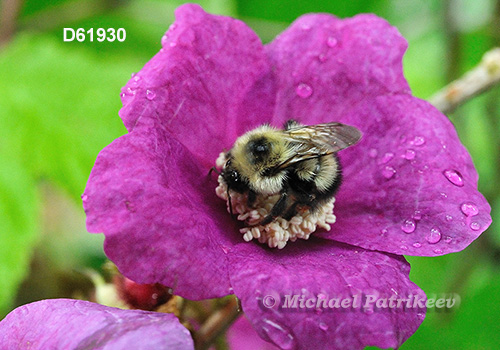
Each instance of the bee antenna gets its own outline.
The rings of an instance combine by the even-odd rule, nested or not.
[[[221,175],[221,171],[220,173],[214,165],[209,171],[208,175],[210,176],[213,173],[211,172],[215,172],[217,175]]]

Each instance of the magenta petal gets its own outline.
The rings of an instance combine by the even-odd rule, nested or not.
[[[85,301],[61,299],[40,301],[19,307],[6,316],[0,323],[0,342],[3,349],[30,349],[34,350],[57,349],[106,349],[110,350],[129,349],[174,349],[178,350],[193,349],[193,341],[188,330],[181,324],[173,314],[158,313],[136,310],[124,310],[105,306]]]
[[[409,93],[409,88],[402,72],[402,56],[408,44],[398,31],[384,20],[373,15],[361,15],[351,18],[340,20],[330,15],[303,15],[265,48],[274,66],[277,91],[276,100],[276,108],[273,119],[275,125],[280,125],[289,118],[294,118],[308,124],[340,120],[342,115],[356,103],[371,96],[399,92]]]
[[[197,5],[190,4],[179,7],[176,11],[176,20],[162,40],[163,48],[133,77],[122,90],[122,99],[124,106],[119,114],[130,132],[139,125],[155,125],[172,133],[209,169],[224,147],[230,147],[236,137],[239,108],[247,92],[267,69],[268,65],[261,42],[255,33],[241,21],[232,18],[207,14]]]
[[[215,194],[207,192],[209,176],[194,163],[188,151],[171,136],[167,136],[158,130],[141,130],[124,136],[116,140],[99,154],[82,198],[87,216],[87,227],[90,232],[105,232],[105,252],[125,276],[139,283],[160,283],[173,288],[175,293],[191,299],[218,297],[229,294],[229,284],[224,247],[231,244],[226,238],[226,232],[236,232],[235,228],[221,201],[215,200]]]
[[[245,316],[241,316],[240,318],[233,323],[227,332],[227,341],[230,350],[278,350],[279,348],[270,343],[263,340],[256,332],[248,320]]]
[[[365,248],[400,254],[429,256],[445,254],[462,250],[480,235],[491,223],[490,206],[477,189],[478,176],[468,152],[460,142],[453,126],[447,118],[428,103],[407,95],[380,96],[361,103],[344,116],[343,121],[358,126],[364,134],[362,141],[357,145],[342,152],[341,157],[344,167],[344,181],[336,198],[335,211],[337,221],[325,236],[333,240],[340,241]]]
[[[374,295],[377,299],[392,298],[418,298],[425,302],[425,295],[408,277],[410,267],[402,257],[358,249],[341,244],[321,240],[297,242],[280,251],[265,249],[256,245],[248,244],[237,245],[229,254],[231,266],[231,281],[236,295],[241,301],[243,310],[261,337],[284,349],[307,348],[311,349],[322,348],[328,343],[331,349],[361,349],[372,344],[383,348],[400,346],[416,330],[424,318],[425,310],[416,306],[407,309],[399,308],[373,308],[373,302],[366,311],[364,301],[358,307],[346,308],[307,308],[284,308],[286,295],[329,300],[333,298],[347,299],[359,295]],[[277,300],[276,304],[269,304],[270,296]]]

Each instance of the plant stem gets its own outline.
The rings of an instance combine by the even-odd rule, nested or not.
[[[432,96],[428,101],[444,113],[452,112],[455,108],[477,95],[491,88],[500,82],[500,48],[494,48],[484,54],[480,63],[474,68],[458,79],[454,81]]]
[[[209,349],[219,336],[224,333],[235,320],[240,316],[241,312],[236,298],[231,298],[225,306],[212,314],[195,334],[195,342],[197,350],[204,350]]]

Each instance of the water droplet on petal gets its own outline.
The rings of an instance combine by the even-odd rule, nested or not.
[[[386,229],[382,229],[380,232],[380,236],[386,236],[388,232],[388,230]]]
[[[438,254],[442,254],[443,252],[441,249],[437,248],[438,249],[434,249],[434,253]]]
[[[441,197],[446,198],[448,197],[446,193],[442,192],[440,193]]]
[[[336,46],[338,42],[336,38],[332,37],[328,37],[327,41],[327,45],[332,48]]]
[[[416,152],[414,150],[410,149],[407,149],[405,153],[404,158],[408,160],[413,160],[415,158]]]
[[[88,197],[87,195],[83,194],[81,197],[81,198],[83,202],[87,201]]]
[[[329,327],[328,326],[326,323],[321,322],[320,324],[319,322],[319,328],[324,331],[327,331]]]
[[[481,230],[480,229],[481,227],[479,223],[475,222],[473,222],[470,224],[470,228],[475,231]]]
[[[382,171],[382,175],[387,179],[389,179],[393,177],[395,175],[396,171],[393,167],[389,166],[386,166]]]
[[[378,151],[376,149],[372,148],[369,151],[369,156],[372,158],[376,158],[377,154],[378,156]]]
[[[423,313],[417,313],[417,317],[421,320],[424,320],[425,318],[425,314]]]
[[[461,211],[467,216],[473,216],[478,215],[479,211],[476,205],[472,203],[468,202],[469,203],[463,203],[461,206]]]
[[[430,232],[426,235],[425,239],[431,244],[435,244],[438,243],[441,239],[442,235],[439,229],[435,227],[430,230]]]
[[[177,44],[176,42],[172,42],[168,45],[172,48],[174,47],[178,45]]]
[[[463,187],[464,185],[464,183],[462,175],[458,171],[450,169],[451,170],[445,170],[443,173],[447,180],[453,184],[459,187]]]
[[[327,60],[327,56],[325,54],[322,54],[318,55],[318,60],[323,63],[324,62]]]
[[[308,24],[303,24],[301,27],[302,30],[307,31],[311,29],[311,26]]]
[[[152,100],[156,97],[156,93],[148,89],[146,92],[146,95],[147,99],[151,101]]]
[[[421,246],[421,243],[415,242],[417,243],[413,243],[413,247],[418,248],[422,247]]]
[[[166,45],[168,41],[168,35],[165,34],[161,39],[161,44],[162,46],[166,46]]]
[[[445,218],[447,221],[452,221],[453,219],[454,218],[450,215],[446,215]]]
[[[420,210],[416,210],[412,216],[413,219],[419,221],[417,220],[421,220],[422,216],[422,214]]]
[[[414,232],[416,228],[416,224],[414,220],[412,219],[406,219],[401,226],[401,229],[406,233],[410,233]]]
[[[400,248],[402,250],[408,250],[408,247],[405,245],[401,245]]]
[[[413,141],[413,144],[417,146],[420,146],[424,144],[425,142],[425,141],[424,137],[420,136],[416,136]]]
[[[297,86],[296,91],[297,95],[302,98],[307,98],[312,95],[313,90],[312,87],[304,83],[302,83]]]
[[[448,236],[446,236],[444,240],[446,243],[450,243],[452,241],[452,237]]]
[[[386,152],[388,153],[385,153],[381,160],[382,164],[385,164],[389,162],[394,156],[394,154],[390,152]]]
[[[270,320],[264,320],[265,325],[262,327],[270,339],[277,345],[281,348],[287,350],[295,347],[295,340],[292,334],[291,334],[280,325]]]

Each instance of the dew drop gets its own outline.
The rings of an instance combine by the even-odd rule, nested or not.
[[[446,193],[442,192],[440,193],[441,197],[446,198],[448,197]]]
[[[308,85],[304,83],[302,83],[298,85],[296,89],[296,93],[299,97],[303,98],[307,98],[311,96],[313,91],[313,89]]]
[[[155,92],[152,91],[148,89],[146,92],[146,98],[151,101],[152,100],[156,97],[156,96]]]
[[[469,203],[463,203],[461,206],[461,210],[463,213],[464,214],[469,217],[472,216],[478,215],[479,211],[476,205],[472,203],[468,202]]]
[[[425,318],[425,314],[423,313],[417,313],[417,317],[421,320],[424,320]]]
[[[481,227],[479,223],[475,222],[473,222],[470,224],[470,228],[475,231],[481,230],[480,229]]]
[[[311,26],[308,24],[303,24],[301,27],[302,30],[307,31],[311,29]]]
[[[442,254],[443,252],[441,249],[437,248],[438,249],[434,249],[434,253],[438,254]]]
[[[292,334],[291,334],[280,325],[270,320],[264,320],[265,325],[262,327],[270,339],[277,345],[281,348],[287,350],[285,349],[290,349],[295,347],[295,340]]]
[[[177,43],[175,42],[172,42],[168,45],[172,48],[177,46]]]
[[[376,149],[372,148],[371,148],[368,153],[370,154],[368,155],[372,158],[376,158],[378,154],[378,151]]]
[[[326,323],[322,322],[320,323],[319,324],[319,328],[324,331],[327,331],[329,327],[328,326]]]
[[[127,95],[123,92],[121,92],[120,95],[120,96],[122,99]]]
[[[412,246],[416,248],[420,248],[421,247],[421,243],[416,242],[415,244],[414,242]]]
[[[406,219],[401,226],[401,229],[406,233],[410,233],[414,232],[416,228],[416,224],[414,220],[412,219]]]
[[[138,86],[139,88],[141,77],[137,75],[133,75],[135,76],[131,79],[132,81],[130,82],[130,86],[132,89],[136,89]]]
[[[81,198],[83,202],[87,201],[88,197],[87,195],[83,194],[81,197]]]
[[[385,153],[381,160],[382,164],[385,164],[389,162],[394,156],[394,154],[390,152],[386,152],[388,153]]]
[[[446,243],[450,243],[452,240],[453,239],[449,236],[446,236],[444,240]]]
[[[24,306],[20,307],[20,310],[23,316],[25,316],[29,314],[30,312],[27,306]]]
[[[408,160],[413,160],[415,158],[416,152],[414,150],[410,149],[407,149],[405,153],[404,158]]]
[[[389,166],[386,166],[382,171],[382,175],[387,179],[389,179],[393,177],[395,175],[396,171],[393,167]]]
[[[325,54],[322,54],[318,55],[318,60],[323,63],[324,62],[328,59],[327,58]]]
[[[447,221],[452,221],[453,219],[454,218],[450,215],[446,215],[445,218]]]
[[[405,245],[401,245],[400,248],[402,250],[408,250],[408,247]]]
[[[413,219],[418,221],[419,220],[423,219],[422,218],[422,214],[420,210],[416,210],[412,216]]]
[[[382,229],[380,232],[380,236],[384,237],[385,236],[387,235],[388,231],[387,229]]]
[[[450,169],[451,170],[445,170],[443,173],[447,180],[453,184],[459,187],[463,187],[464,185],[464,183],[462,175],[458,171]]]
[[[332,37],[328,37],[327,41],[327,45],[332,48],[336,46],[338,42],[336,38]]]
[[[161,44],[162,46],[166,46],[168,41],[168,35],[165,34],[161,39]]]
[[[440,231],[437,227],[435,227],[430,230],[430,232],[426,235],[425,239],[431,244],[435,244],[438,243],[441,239],[442,235]]]
[[[416,136],[413,141],[413,144],[417,146],[420,146],[424,144],[425,142],[425,141],[424,137],[420,136]]]

